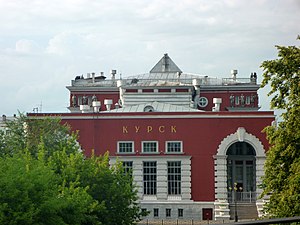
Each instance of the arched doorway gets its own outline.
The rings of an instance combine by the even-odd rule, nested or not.
[[[244,201],[249,202],[256,200],[256,155],[255,150],[249,143],[245,142],[234,142],[228,149],[226,153],[227,157],[227,176],[228,198],[229,201]]]

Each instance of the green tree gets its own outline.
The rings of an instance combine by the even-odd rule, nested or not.
[[[266,61],[263,62],[261,66],[264,69],[262,87],[270,83],[271,89],[268,95],[272,96],[271,107],[275,109],[284,109],[282,116],[283,121],[276,125],[270,126],[265,129],[270,146],[269,150],[267,153],[267,159],[265,165],[265,175],[263,179],[263,195],[270,194],[270,200],[266,205],[266,212],[272,217],[287,217],[300,215],[300,50],[299,46],[276,46],[278,50],[278,59]]]
[[[87,188],[80,187],[74,182],[67,186],[62,183],[59,174],[56,174],[49,166],[45,165],[44,161],[39,159],[34,158],[28,153],[17,153],[10,157],[0,158],[0,223],[5,225],[8,224],[14,224],[35,225],[39,224],[50,225],[56,224],[61,225],[74,224],[78,225],[88,221],[91,224],[99,224],[96,217],[91,217],[90,212],[97,210],[98,204],[87,192]]]
[[[25,149],[37,158],[38,149],[40,144],[43,143],[45,151],[46,156],[50,156],[55,152],[64,149],[68,152],[66,153],[78,152],[79,148],[78,142],[76,142],[77,134],[70,132],[70,127],[66,124],[62,125],[60,119],[54,117],[38,118],[29,118],[21,113],[15,120],[9,121],[8,120],[6,124],[9,132],[6,136],[4,133],[0,134],[0,141],[1,139],[0,148],[1,152],[0,156],[12,155],[18,152],[24,152]]]
[[[108,154],[101,156],[94,156],[87,158],[80,150],[77,141],[77,134],[71,133],[68,125],[61,125],[61,121],[55,118],[29,118],[21,115],[20,118],[7,124],[10,130],[8,134],[0,133],[0,159],[4,162],[1,168],[0,187],[11,192],[9,200],[4,193],[0,198],[0,219],[8,224],[24,224],[17,221],[15,216],[7,217],[14,212],[27,219],[29,224],[104,224],[109,225],[122,224],[126,225],[135,224],[144,214],[137,203],[137,193],[131,177],[123,173],[123,169],[120,164],[110,166]],[[22,210],[19,210],[20,205],[33,210],[27,213],[22,214]],[[6,180],[11,181],[10,186],[6,185]],[[13,200],[22,194],[20,200]],[[25,194],[30,193],[37,193],[37,195]],[[9,207],[11,213],[6,213]],[[18,176],[13,175],[18,172]],[[25,189],[30,186],[30,190]]]

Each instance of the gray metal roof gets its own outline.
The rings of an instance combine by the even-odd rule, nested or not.
[[[252,84],[256,85],[256,80],[253,84],[249,78],[238,78],[240,79],[225,78],[209,77],[204,75],[183,73],[167,54],[164,55],[158,62],[151,70],[150,73],[140,74],[132,76],[124,77],[122,80],[122,84],[127,87],[134,86],[134,87],[139,86],[153,86],[181,86],[192,85],[194,79],[198,79],[197,83],[200,85],[211,86],[216,86],[244,84]],[[102,77],[104,76],[96,76],[95,79],[89,78],[82,78],[78,76],[79,78],[72,81],[72,86],[77,87],[75,86],[104,87],[117,87],[117,80],[115,79],[107,80]]]
[[[103,111],[100,113],[110,113],[129,112],[145,112],[145,108],[151,106],[149,107],[153,107],[153,112],[198,112],[202,110],[199,110],[182,106],[174,105],[171,104],[158,102],[154,101],[155,102],[149,102],[141,104],[129,106],[117,109],[115,109],[108,111]]]
[[[193,79],[199,79],[200,83],[204,85],[222,85],[222,79],[218,78],[210,78],[206,76],[204,76],[193,74],[181,73],[180,76],[176,73],[172,72],[160,73],[162,72],[159,72],[155,73],[149,73],[132,76],[126,77],[124,80],[124,85],[129,86],[181,86],[192,85]]]
[[[167,53],[166,53],[155,66],[151,69],[150,73],[163,73],[170,72],[177,73],[182,73],[182,72],[179,68],[172,60],[168,55]]]

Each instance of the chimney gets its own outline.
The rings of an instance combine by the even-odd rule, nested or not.
[[[217,112],[220,111],[220,107],[222,102],[222,98],[213,98],[213,103],[216,105],[212,108],[212,112],[213,111]]]
[[[112,99],[105,99],[104,101],[104,105],[105,105],[107,110],[110,111],[111,109],[111,107],[113,103]]]
[[[169,71],[169,65],[168,58],[168,54],[166,54],[168,53],[164,54],[162,67],[162,71],[164,72]]]
[[[115,76],[117,72],[116,70],[111,70],[111,79],[114,80],[115,80]]]
[[[91,78],[90,77],[90,73],[87,73],[87,79]]]
[[[95,83],[95,74],[96,73],[92,72],[92,83]]]
[[[93,110],[96,114],[97,113],[100,111],[101,106],[101,102],[99,101],[94,101],[92,102]]]
[[[80,111],[81,109],[82,113],[86,113],[90,112],[90,106],[88,105],[80,105]]]
[[[231,71],[231,75],[233,80],[235,81],[238,73],[238,70],[234,69],[232,70]]]

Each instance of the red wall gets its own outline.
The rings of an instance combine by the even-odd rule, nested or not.
[[[192,199],[196,201],[214,201],[214,161],[213,156],[215,155],[219,145],[224,138],[233,133],[240,127],[244,127],[248,133],[252,134],[259,138],[267,150],[268,145],[262,130],[266,126],[270,125],[274,118],[249,118],[241,117],[238,115],[249,115],[246,113],[215,113],[210,112],[201,114],[209,116],[206,118],[159,118],[159,115],[167,115],[158,113],[146,113],[136,114],[137,118],[125,113],[122,114],[112,113],[106,115],[102,114],[92,119],[90,114],[90,119],[83,118],[89,115],[77,114],[73,114],[77,116],[82,116],[82,119],[63,119],[63,122],[69,123],[74,130],[79,130],[79,140],[87,155],[91,155],[91,150],[94,149],[96,154],[102,154],[108,151],[114,156],[117,151],[117,141],[134,141],[135,152],[137,151],[136,155],[141,155],[141,141],[158,141],[160,154],[163,158],[165,150],[165,142],[178,140],[183,141],[183,146],[184,154],[191,156],[192,164]],[[272,115],[272,113],[263,113],[255,112],[256,115]],[[146,118],[143,116],[155,115],[158,117],[152,118]],[[226,118],[220,118],[220,114],[229,116]],[[151,132],[147,130],[149,125],[152,129]]]
[[[222,98],[222,102],[221,106],[220,111],[227,111],[227,109],[226,108],[231,106],[230,101],[230,95],[232,94],[235,96],[240,96],[243,94],[246,100],[246,96],[256,95],[257,97],[257,92],[255,91],[235,91],[229,90],[227,91],[203,91],[200,93],[200,97],[206,97],[208,100],[208,104],[205,108],[197,107],[201,110],[210,111],[212,111],[212,107],[214,107],[213,100],[213,98]],[[258,99],[256,98],[254,104],[256,108],[258,105]],[[245,108],[253,107],[250,105],[245,105]]]

